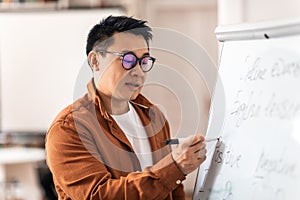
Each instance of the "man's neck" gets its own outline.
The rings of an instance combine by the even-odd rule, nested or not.
[[[129,111],[129,101],[127,100],[120,100],[104,94],[99,91],[98,92],[101,98],[103,104],[106,110],[109,114],[116,115],[120,115],[125,113]]]

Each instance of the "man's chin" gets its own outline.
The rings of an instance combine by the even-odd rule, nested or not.
[[[130,98],[130,100],[135,100],[137,98],[138,94],[134,95],[133,94]]]
[[[122,95],[118,96],[112,96],[113,99],[120,101],[130,101],[136,99],[139,93],[135,93],[133,94],[130,96],[131,95],[126,96],[128,95],[124,95],[120,96]]]
[[[132,100],[136,99],[140,92],[141,91],[137,91],[135,92],[131,95],[130,100]]]

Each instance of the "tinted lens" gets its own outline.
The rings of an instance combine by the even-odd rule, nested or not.
[[[146,72],[150,70],[151,70],[151,69],[153,65],[154,61],[150,56],[147,56],[141,59],[141,67],[144,72]]]
[[[134,54],[128,53],[130,54],[125,54],[124,57],[123,55],[122,64],[125,69],[129,69],[133,68],[136,64],[137,60],[136,56]]]

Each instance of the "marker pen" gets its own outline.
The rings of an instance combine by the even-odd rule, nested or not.
[[[174,139],[169,139],[165,141],[165,144],[168,145],[178,144],[182,143],[185,139],[186,141],[186,138],[178,138]],[[205,139],[205,143],[206,142],[217,141],[215,140],[219,141],[219,137],[217,138],[213,138]]]

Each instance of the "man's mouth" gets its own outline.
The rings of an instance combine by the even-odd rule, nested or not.
[[[136,89],[140,87],[140,84],[136,83],[128,83],[128,82],[124,84],[132,89]]]

